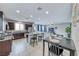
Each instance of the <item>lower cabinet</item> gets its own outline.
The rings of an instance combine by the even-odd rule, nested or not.
[[[10,54],[12,45],[12,40],[7,40],[5,41],[0,41],[0,56],[8,56]]]
[[[17,34],[13,34],[15,41],[16,39],[20,39],[24,38],[24,33],[15,33]]]

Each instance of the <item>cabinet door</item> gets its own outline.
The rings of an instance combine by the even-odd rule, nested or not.
[[[8,22],[9,28],[9,30],[14,30],[14,23],[12,22]]]
[[[6,40],[8,41],[4,41],[0,42],[0,56],[3,55],[3,56],[8,55],[9,55],[10,51],[11,53],[11,49],[12,41],[10,40]]]

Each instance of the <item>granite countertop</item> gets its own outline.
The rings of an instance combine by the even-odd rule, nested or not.
[[[13,34],[20,33],[27,33],[27,30],[9,30],[5,32],[9,32]]]
[[[9,33],[7,32],[12,33],[17,33],[28,32],[27,30],[8,30],[6,31],[0,31],[0,33]]]
[[[12,40],[13,37],[11,36],[7,36],[1,39],[0,40],[1,41]]]

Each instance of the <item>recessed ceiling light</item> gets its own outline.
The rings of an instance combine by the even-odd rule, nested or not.
[[[30,17],[33,17],[31,14]]]
[[[16,10],[16,13],[20,13],[20,10]]]
[[[46,11],[44,12],[47,14],[50,12]]]

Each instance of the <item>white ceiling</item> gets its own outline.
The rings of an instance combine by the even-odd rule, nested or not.
[[[18,20],[22,21],[20,20],[24,21],[28,21],[28,20],[24,18],[29,18],[31,22],[32,21],[33,21],[37,23],[44,23],[42,24],[47,23],[48,24],[49,23],[53,24],[54,23],[63,23],[66,22],[64,23],[69,22],[71,21],[72,5],[73,4],[67,4],[69,3],[65,4],[63,4],[59,3],[61,4],[57,3],[47,3],[49,4],[45,3],[40,3],[42,4],[38,3],[37,4],[35,3],[3,3],[5,4],[1,3],[0,4],[0,10],[2,10],[7,18],[9,18],[14,20]],[[39,7],[43,8],[42,9],[41,11],[40,9],[40,11],[36,9]],[[19,14],[15,12],[17,11],[15,10],[20,10],[20,13]],[[47,14],[45,14],[45,10],[46,11],[50,12]],[[30,15],[34,16],[31,18]],[[40,21],[39,19],[40,17]]]

